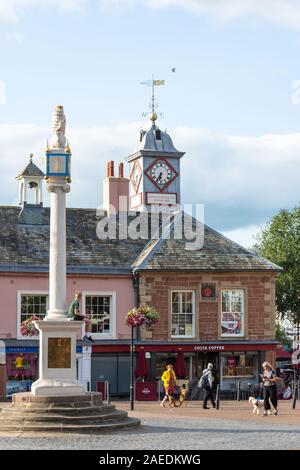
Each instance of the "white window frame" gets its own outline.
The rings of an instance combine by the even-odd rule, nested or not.
[[[92,333],[92,337],[95,339],[116,339],[116,291],[82,291],[82,305],[81,307],[84,314],[86,310],[86,296],[109,296],[112,298],[111,303],[111,320],[110,318],[111,324],[110,333]]]
[[[237,338],[246,336],[245,335],[246,311],[246,299],[245,290],[242,288],[236,287],[238,288],[225,288],[221,289],[220,297],[220,336],[223,337]],[[222,318],[223,314],[230,313],[232,312],[223,312],[222,306],[223,304],[223,292],[225,292],[226,291],[238,291],[242,292],[243,308],[242,312],[236,312],[241,314],[242,318],[242,324],[241,333],[238,334],[222,333]]]
[[[38,295],[36,296],[44,295],[47,297],[46,302],[46,313],[49,307],[49,292],[47,291],[43,291],[37,290],[39,291],[27,290],[18,290],[17,293],[17,339],[28,340],[39,340],[39,335],[37,336],[22,336],[21,333],[21,299],[22,295],[31,295],[33,296]]]
[[[187,338],[187,339],[191,338],[195,338],[196,313],[195,302],[195,290],[189,289],[173,289],[175,290],[171,290],[170,307],[171,311],[170,320],[171,334],[171,338]],[[183,293],[187,292],[192,293],[192,323],[192,335],[173,335],[172,333],[173,319],[172,320],[173,314],[173,304],[172,300],[173,296],[173,293]],[[180,315],[180,313],[177,314]]]

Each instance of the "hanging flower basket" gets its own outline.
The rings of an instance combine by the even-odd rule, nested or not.
[[[30,337],[34,336],[38,336],[39,332],[36,328],[33,322],[36,321],[40,320],[41,319],[35,316],[32,316],[25,320],[21,323],[21,332],[22,336],[26,336]]]
[[[126,315],[125,319],[127,325],[135,327],[139,326],[144,325],[148,328],[150,328],[158,322],[159,316],[159,312],[149,305],[144,304],[136,308],[131,309]]]

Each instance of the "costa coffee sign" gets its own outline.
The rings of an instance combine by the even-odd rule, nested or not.
[[[278,342],[270,343],[242,342],[234,343],[229,342],[225,344],[184,344],[180,343],[172,344],[157,344],[149,342],[134,346],[137,353],[142,346],[148,353],[155,352],[178,352],[178,348],[185,352],[211,352],[234,351],[247,351],[276,350]],[[108,345],[96,345],[92,347],[92,352],[129,352],[129,344],[115,345],[106,344]],[[147,386],[145,382],[143,386]]]
[[[225,346],[223,345],[198,345],[194,347],[195,352],[196,351],[221,351],[225,350]]]

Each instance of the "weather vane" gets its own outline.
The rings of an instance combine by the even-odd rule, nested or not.
[[[163,113],[161,112],[157,113],[154,111],[158,108],[158,104],[155,98],[155,86],[158,86],[165,85],[165,80],[155,80],[153,74],[152,76],[152,80],[148,80],[143,82],[140,82],[140,84],[150,86],[152,87],[152,92],[151,101],[148,107],[152,110],[149,112],[143,112],[141,113],[144,118],[148,115],[151,114],[151,115],[150,119],[154,122],[156,121],[158,114],[162,119],[163,117]]]

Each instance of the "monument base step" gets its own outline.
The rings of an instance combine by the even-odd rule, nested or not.
[[[129,418],[127,412],[122,410],[117,410],[114,405],[110,405],[103,403],[101,393],[85,393],[85,395],[71,396],[36,396],[29,393],[19,393],[13,395],[11,405],[1,410],[0,415],[0,432],[9,434],[11,432],[32,432],[55,433],[96,433],[111,432],[115,430],[124,430],[140,426],[140,420],[133,418]]]

